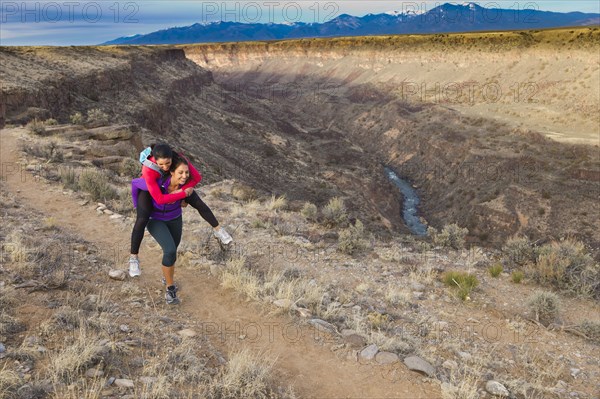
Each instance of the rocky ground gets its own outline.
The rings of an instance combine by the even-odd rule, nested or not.
[[[56,159],[36,157],[24,150],[21,162],[23,174],[9,180],[3,189],[3,297],[10,306],[3,314],[3,376],[10,375],[5,392],[33,398],[29,392],[96,392],[97,397],[159,397],[175,389],[193,396],[185,387],[191,381],[206,387],[222,380],[233,348],[249,348],[273,362],[273,388],[281,396],[290,385],[301,398],[344,394],[350,397],[489,397],[506,391],[516,398],[567,397],[593,398],[599,391],[600,364],[595,354],[598,343],[573,327],[585,321],[599,323],[597,302],[561,295],[562,307],[558,319],[547,327],[537,322],[526,303],[533,290],[544,288],[527,278],[520,284],[512,283],[508,268],[495,279],[487,269],[503,254],[479,248],[456,250],[437,248],[404,235],[383,242],[366,233],[359,250],[350,255],[340,251],[340,236],[345,227],[326,227],[319,215],[311,220],[301,213],[302,204],[267,196],[231,179],[200,188],[204,198],[237,241],[226,253],[209,236],[207,224],[189,208],[184,211],[185,225],[178,266],[181,276],[183,307],[172,311],[162,304],[158,270],[145,280],[110,280],[109,269],[122,269],[127,255],[127,236],[131,221],[116,202],[99,205],[83,192],[73,192],[55,180],[51,171],[59,167]],[[465,302],[439,280],[447,270],[465,270],[476,275],[480,283]],[[43,201],[23,209],[31,193],[19,181],[37,177],[36,183],[46,195],[64,198],[78,208],[69,222],[60,217],[61,204]],[[86,362],[59,367],[68,348],[75,348],[83,333],[95,345]],[[22,149],[51,140],[19,129],[3,132],[3,145],[8,137],[20,137]],[[72,263],[53,256],[46,264],[43,250],[57,243],[74,246]],[[238,314],[246,301],[260,307],[258,318],[245,318]],[[123,238],[117,244],[93,246],[104,231]],[[126,189],[127,178],[113,176],[115,189]],[[330,382],[338,377],[356,380],[344,388]],[[144,250],[156,254],[158,246],[147,236]],[[22,246],[37,255],[23,259],[16,255]],[[30,290],[26,304],[18,304],[24,290]],[[217,326],[241,324],[224,333]],[[80,238],[70,238],[70,229],[79,229]],[[104,131],[124,132],[123,127],[106,127]],[[203,281],[201,291],[192,287],[192,281]],[[153,258],[142,258],[143,266],[154,262]],[[180,363],[161,363],[176,356]],[[82,129],[89,137],[98,130]],[[55,269],[35,269],[40,263]],[[85,167],[101,170],[91,162]],[[218,304],[226,298],[228,308]],[[68,166],[67,156],[59,164]],[[264,333],[267,325],[274,335]],[[57,146],[56,154],[67,151]],[[190,292],[202,292],[196,299]]]

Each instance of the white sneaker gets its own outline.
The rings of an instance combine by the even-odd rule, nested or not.
[[[227,245],[233,241],[232,237],[227,232],[225,229],[221,228],[217,229],[219,230],[213,230],[213,234],[223,245]]]
[[[139,262],[139,258],[130,256],[129,261],[129,273],[130,277],[136,277],[141,275],[141,271]]]

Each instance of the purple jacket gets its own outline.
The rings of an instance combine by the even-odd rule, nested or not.
[[[151,219],[166,221],[172,220],[182,215],[181,200],[175,201],[174,203],[161,205],[156,202],[153,197],[152,201],[153,203],[153,210],[150,216]],[[134,208],[137,208],[137,201],[139,190],[148,191],[145,179],[143,178],[136,178],[132,180],[132,197]],[[158,180],[159,187],[164,194],[167,194],[167,189],[170,183],[171,176]]]

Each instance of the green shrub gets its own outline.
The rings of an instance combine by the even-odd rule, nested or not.
[[[105,202],[109,200],[116,199],[120,196],[118,193],[109,181],[109,177],[104,173],[93,170],[84,170],[79,177],[79,187],[83,190],[91,194],[93,200],[98,201],[100,200]]]
[[[518,284],[521,283],[522,280],[524,276],[524,274],[523,272],[519,270],[516,270],[511,273],[511,279],[514,283]]]
[[[79,190],[78,177],[74,169],[69,167],[61,167],[59,170],[59,175],[61,182],[65,188],[75,191]]]
[[[95,108],[88,111],[87,122],[93,124],[105,125],[108,124],[109,120],[109,116],[101,110],[97,108]]]
[[[537,291],[529,297],[527,303],[530,310],[534,315],[537,321],[546,326],[555,321],[559,315],[560,309],[560,301],[557,295],[551,292],[545,291]]]
[[[593,296],[600,299],[600,265],[594,261],[590,254],[585,250],[585,246],[580,242],[573,239],[567,239],[560,241],[555,241],[540,248],[537,262],[527,269],[528,273],[535,281],[541,284],[547,284],[565,292],[587,296]]]
[[[478,281],[475,275],[464,272],[456,271],[450,271],[443,274],[442,279],[445,285],[454,289],[458,290],[457,293],[461,300],[465,300],[469,297],[472,290],[478,286]]]
[[[591,321],[584,321],[577,326],[577,330],[584,334],[587,338],[596,343],[600,343],[600,323]]]
[[[518,236],[513,236],[507,240],[502,249],[503,259],[508,265],[517,265],[522,266],[528,263],[535,262],[536,256],[536,250],[531,243],[526,237]]]
[[[452,248],[458,250],[463,248],[464,246],[466,236],[468,233],[468,229],[460,227],[456,224],[445,225],[441,232],[438,232],[438,230],[430,226],[428,229],[428,233],[432,238],[433,243],[438,246],[446,248]]]
[[[489,268],[488,270],[491,276],[495,278],[499,276],[503,271],[503,266],[499,263],[497,263]]]
[[[46,131],[45,124],[36,118],[35,119],[29,122],[26,126],[29,131],[37,135],[44,135]]]
[[[303,216],[308,220],[315,220],[318,212],[316,205],[313,204],[309,202],[305,202],[301,211],[302,216]]]
[[[57,120],[52,118],[50,118],[44,121],[44,125],[49,126],[53,126],[58,124]]]
[[[338,197],[334,197],[329,201],[327,205],[323,208],[322,213],[324,220],[324,224],[331,227],[340,225],[346,222],[348,218],[345,205],[343,199]]]
[[[136,160],[129,158],[124,158],[121,163],[119,168],[119,172],[121,176],[135,178],[140,176],[141,172],[141,164]]]
[[[338,242],[338,251],[348,254],[352,254],[358,251],[362,250],[366,248],[366,243],[364,239],[364,228],[363,224],[360,220],[356,220],[355,224],[341,231],[339,235]]]
[[[72,124],[77,125],[81,125],[84,123],[84,119],[83,115],[79,112],[75,112],[74,114],[70,115],[70,120]]]

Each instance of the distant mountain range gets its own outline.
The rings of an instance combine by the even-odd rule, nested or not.
[[[117,44],[141,45],[146,44],[177,44],[207,42],[225,42],[330,37],[400,34],[414,34],[535,29],[575,26],[600,25],[600,14],[574,12],[562,13],[532,10],[495,9],[482,7],[474,3],[468,3],[460,5],[447,3],[423,13],[410,13],[391,12],[379,14],[370,14],[360,17],[344,14],[324,23],[252,23],[224,22],[198,23],[185,27],[176,27],[145,34],[122,37],[103,43],[104,45]]]

